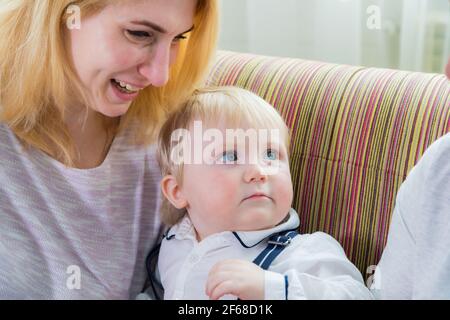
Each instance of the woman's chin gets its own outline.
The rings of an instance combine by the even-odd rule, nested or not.
[[[131,103],[128,103],[124,104],[107,104],[102,106],[97,109],[97,112],[105,116],[110,118],[114,118],[122,116],[126,114],[130,107]]]

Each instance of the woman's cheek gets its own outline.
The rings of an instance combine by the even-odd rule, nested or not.
[[[134,64],[136,64],[137,56],[139,53],[139,48],[134,48],[133,45],[126,40],[120,39],[116,37],[111,37],[111,39],[105,47],[106,51],[104,55],[105,59],[109,65],[113,66],[117,69],[125,70],[129,68]]]
[[[178,56],[179,50],[179,44],[176,45],[176,46],[172,48],[170,54],[170,58],[169,65],[172,66],[176,61]]]
[[[128,69],[134,64],[136,64],[136,61],[135,54],[129,50],[119,50],[115,51],[111,51],[115,53],[113,55],[111,58],[112,65],[116,66],[116,69],[124,70]]]

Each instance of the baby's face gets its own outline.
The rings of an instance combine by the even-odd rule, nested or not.
[[[202,163],[185,164],[183,170],[183,182],[181,188],[187,202],[187,209],[190,217],[197,231],[200,240],[212,234],[227,231],[242,231],[259,230],[273,227],[283,220],[287,215],[292,204],[293,192],[287,150],[281,129],[276,132],[265,129],[256,129],[242,128],[242,132],[237,132],[235,127],[219,126],[214,126],[215,132],[209,137],[216,137],[209,140],[194,144],[203,146],[203,159]],[[227,129],[232,129],[228,133],[234,135],[237,139],[227,139]],[[257,139],[241,139],[246,136],[249,138],[252,132]],[[189,132],[194,132],[192,126]],[[202,128],[205,133],[207,128]],[[224,140],[217,138],[222,136]]]

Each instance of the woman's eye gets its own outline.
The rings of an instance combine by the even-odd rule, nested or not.
[[[187,36],[181,35],[176,37],[175,37],[173,41],[173,43],[177,43],[183,40],[187,39]]]
[[[267,160],[274,161],[278,159],[278,153],[277,151],[272,149],[268,149],[267,151],[266,149],[265,155],[265,159]]]
[[[223,163],[232,163],[237,161],[238,159],[237,155],[237,151],[233,150],[234,151],[227,151],[223,152],[222,157],[221,155],[220,161]]]
[[[151,36],[148,32],[144,31],[139,31],[127,30],[127,33],[134,38],[139,39],[143,39],[150,38]]]

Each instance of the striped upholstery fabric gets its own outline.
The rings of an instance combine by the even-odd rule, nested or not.
[[[235,85],[252,91],[265,99],[279,111],[291,129],[292,136],[291,151],[291,167],[294,186],[294,208],[298,211],[301,221],[300,233],[322,231],[331,234],[342,244],[350,260],[368,277],[368,267],[378,263],[387,239],[390,218],[394,207],[396,194],[401,184],[429,145],[439,137],[450,131],[450,82],[442,75],[340,65],[294,59],[268,57],[221,51],[218,56],[208,80],[209,85]]]

